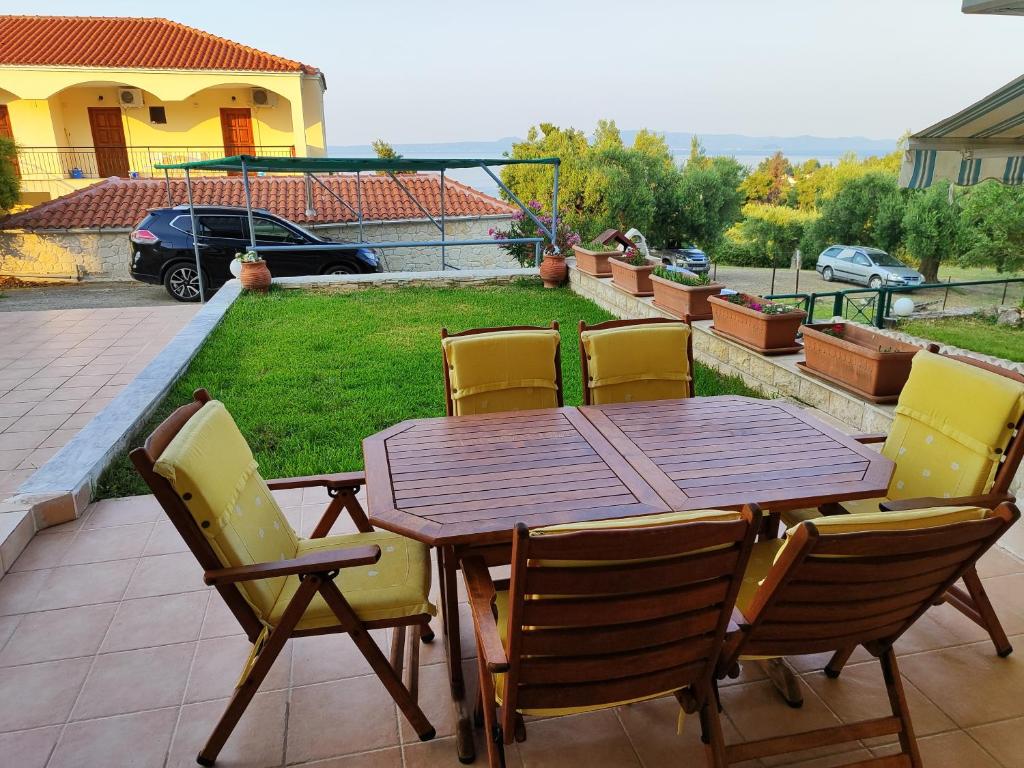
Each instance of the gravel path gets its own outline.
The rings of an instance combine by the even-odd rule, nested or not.
[[[172,306],[181,304],[171,298],[162,286],[155,286],[132,281],[128,282],[89,282],[74,284],[52,284],[27,287],[10,287],[0,288],[0,312],[44,310],[106,308],[153,306]]]

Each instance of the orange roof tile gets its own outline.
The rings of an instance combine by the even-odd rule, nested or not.
[[[133,227],[143,219],[147,210],[168,206],[164,180],[139,180],[112,178],[0,220],[0,229],[124,229]],[[267,209],[296,223],[315,224],[354,222],[357,218],[318,184],[312,184],[315,215],[306,216],[306,186],[302,177],[259,177],[251,179],[252,206]],[[423,213],[391,178],[379,176],[362,176],[363,221],[425,219]],[[445,179],[445,217],[510,215],[514,209],[503,202],[450,179]],[[203,177],[192,179],[194,204],[245,206],[241,177]],[[402,182],[434,217],[440,213],[440,177],[433,174],[402,175]],[[357,208],[356,178],[353,174],[320,177],[324,184],[353,208]],[[184,180],[171,180],[171,193],[175,205],[182,204],[187,200]]]
[[[315,67],[258,50],[167,19],[156,18],[38,16],[0,15],[0,65],[59,66],[164,69],[247,71],[319,73]]]

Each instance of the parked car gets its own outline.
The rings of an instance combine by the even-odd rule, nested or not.
[[[200,297],[192,235],[191,217],[187,205],[149,210],[148,214],[130,234],[131,250],[130,272],[133,279],[152,284],[163,284],[173,299],[186,302],[198,301]],[[262,209],[253,209],[253,221],[257,245],[291,245],[295,248],[279,252],[267,252],[263,255],[273,275],[281,277],[326,274],[355,274],[379,272],[383,270],[377,252],[365,246],[353,247],[315,235],[297,224]],[[250,247],[249,224],[245,208],[223,206],[199,206],[195,209],[199,235],[198,240],[204,287],[211,292],[231,278],[230,265],[235,256]],[[301,247],[334,245],[339,247],[330,249]]]
[[[710,268],[710,262],[704,251],[692,245],[679,248],[661,251],[661,259],[663,264],[678,267],[697,274],[703,274],[708,272]]]
[[[863,284],[873,288],[879,288],[885,285],[903,286],[924,284],[923,275],[880,249],[858,246],[833,245],[822,252],[818,257],[816,269],[825,281],[838,280]]]

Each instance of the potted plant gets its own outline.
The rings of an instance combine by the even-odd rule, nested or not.
[[[552,250],[546,250],[539,268],[539,273],[545,288],[555,288],[561,285],[565,282],[568,275],[568,269],[566,263],[564,253],[556,253]]]
[[[710,319],[712,315],[708,297],[719,294],[724,286],[717,283],[713,283],[707,273],[699,275],[686,271],[670,270],[658,265],[653,272],[651,278],[654,295],[654,305],[679,318],[689,321]]]
[[[567,225],[563,219],[559,219],[555,233],[555,242],[547,247],[541,266],[541,275],[546,287],[554,287],[565,282],[567,270],[563,256],[581,241],[580,236]],[[499,241],[527,238],[546,238],[548,234],[521,210],[511,216],[511,223],[507,229],[490,228],[488,232],[490,236]],[[524,268],[535,266],[536,243],[509,242],[499,246]],[[530,200],[526,205],[540,222],[550,229],[552,218],[541,213],[541,204],[535,200]],[[545,279],[545,264],[550,258],[550,263],[546,270],[550,277]]]
[[[573,249],[576,257],[576,266],[580,271],[595,277],[608,277],[612,275],[609,263],[609,257],[618,253],[618,245],[602,243],[594,239],[584,245],[575,245]]]
[[[240,262],[241,268],[239,278],[243,290],[263,293],[267,292],[271,284],[271,274],[266,263],[256,251],[250,250],[236,255],[236,260]]]
[[[656,265],[643,256],[636,247],[630,247],[621,256],[609,258],[611,269],[613,284],[634,296],[653,296],[653,289],[651,275]]]
[[[895,402],[910,374],[912,358],[922,347],[894,339],[859,325],[840,322],[807,325],[803,327],[805,362],[799,364],[802,369],[875,402]]]
[[[806,314],[803,310],[770,301],[751,294],[737,293],[726,295],[708,297],[714,322],[712,330],[717,334],[730,339],[763,354],[779,354],[799,351],[800,347],[796,342],[796,335]]]

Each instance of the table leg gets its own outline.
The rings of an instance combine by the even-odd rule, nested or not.
[[[450,686],[457,723],[456,728],[456,743],[460,762],[465,764],[472,763],[476,757],[473,733],[472,711],[465,701],[465,688],[461,660],[461,646],[460,623],[458,608],[457,569],[457,560],[453,549],[449,547],[439,547],[438,554],[441,600],[443,615],[444,644],[448,666]]]

